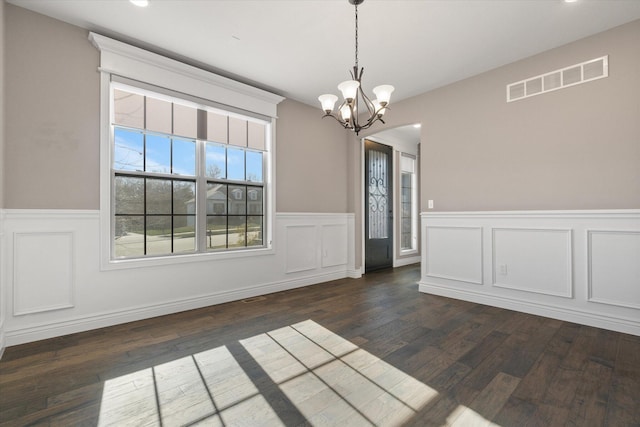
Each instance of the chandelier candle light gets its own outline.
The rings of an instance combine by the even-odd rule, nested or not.
[[[363,72],[363,68],[359,69],[358,62],[358,5],[363,3],[365,0],[348,0],[350,4],[355,5],[355,64],[351,72],[352,80],[345,81],[339,84],[338,88],[342,93],[344,100],[337,110],[340,114],[333,114],[334,107],[339,97],[332,94],[325,94],[318,97],[319,100],[325,113],[323,118],[329,116],[335,119],[346,129],[353,130],[357,135],[362,130],[368,128],[377,121],[384,123],[382,117],[388,107],[391,94],[394,90],[394,87],[390,85],[381,85],[374,88],[373,91],[377,98],[372,101],[367,97],[362,88],[361,81]],[[364,104],[368,112],[369,116],[364,124],[360,124],[358,118],[358,109],[359,103]]]

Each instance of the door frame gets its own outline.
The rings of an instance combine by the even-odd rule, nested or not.
[[[358,197],[361,202],[361,207],[360,211],[361,219],[361,265],[361,274],[365,274],[366,258],[366,223],[365,216],[368,215],[367,203],[365,191],[365,166],[365,140],[368,139],[374,142],[391,147],[391,162],[394,169],[393,172],[395,175],[396,150],[393,145],[376,138],[374,134],[372,137],[363,137],[359,138],[360,144],[360,187]],[[394,237],[391,242],[392,258],[392,268],[395,267],[396,250],[395,233],[396,203],[395,199],[396,195],[395,189],[393,189],[392,200],[393,229]],[[395,176],[393,176],[394,181],[395,183]]]
[[[365,215],[367,215],[367,203],[365,199],[365,138],[375,142],[392,147],[392,162],[394,170],[394,182],[398,179],[397,174],[397,166],[398,158],[404,150],[402,150],[396,141],[380,137],[374,132],[373,134],[358,138],[360,146],[359,171],[359,185],[357,197],[361,204],[359,208],[359,213],[361,220],[360,227],[360,254],[360,273],[365,275],[366,255],[366,232]],[[416,170],[417,177],[416,184],[417,199],[416,200],[415,214],[417,215],[417,246],[415,252],[406,257],[399,256],[399,243],[396,235],[398,231],[398,193],[396,188],[393,189],[393,206],[394,238],[392,242],[393,258],[393,268],[418,262],[421,262],[421,249],[420,198],[421,176],[420,172],[421,154],[419,148],[415,154],[417,159]],[[406,152],[413,155],[410,151]]]

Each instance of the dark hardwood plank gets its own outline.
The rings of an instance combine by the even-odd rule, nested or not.
[[[622,335],[619,339],[617,358],[613,371],[605,420],[605,425],[619,425],[640,426],[640,338],[626,335]]]
[[[502,410],[496,418],[496,422],[513,425],[523,425],[530,420],[537,405],[541,404],[547,392],[549,385],[579,330],[579,325],[567,323],[560,327],[529,371],[524,377]]]
[[[419,293],[416,285],[420,272],[416,265],[368,274],[360,279],[345,279],[229,303],[8,348],[0,362],[0,426],[93,426],[97,424],[103,400],[105,382],[215,349],[230,349],[262,396],[287,425],[309,424],[292,396],[285,396],[283,385],[273,381],[267,368],[260,365],[241,346],[240,341],[301,322],[311,320],[359,347],[361,351],[411,377],[430,390],[429,399],[412,410],[406,425],[425,426],[455,425],[485,420],[504,427],[529,425],[550,426],[573,425],[631,426],[640,425],[640,337],[632,336],[482,305]],[[390,393],[392,384],[378,392]],[[320,395],[331,396],[332,390],[325,390]],[[411,394],[405,387],[397,391]],[[344,419],[335,425],[349,424]]]

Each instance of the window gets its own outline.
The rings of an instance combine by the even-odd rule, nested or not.
[[[416,160],[414,157],[403,153],[400,160],[401,166],[401,177],[400,184],[401,188],[400,205],[401,216],[400,225],[400,244],[401,252],[413,251],[417,249],[417,223],[416,204],[417,195],[415,166]]]
[[[412,180],[412,173],[402,172],[401,181],[401,249],[404,250],[412,249]]]
[[[267,159],[270,122],[218,109],[174,96],[115,82],[111,86],[112,108],[111,122],[112,148],[111,180],[112,220],[112,257],[118,259],[187,254],[265,247],[265,166]]]
[[[88,39],[100,52],[100,241],[100,265],[102,270],[145,267],[265,255],[273,253],[273,234],[275,211],[273,158],[275,151],[275,127],[278,105],[283,97],[186,64],[164,56],[91,32]],[[241,193],[238,199],[230,200],[236,187]]]

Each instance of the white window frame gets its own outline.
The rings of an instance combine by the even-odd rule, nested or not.
[[[284,98],[280,96],[243,84],[162,56],[91,32],[88,38],[100,52],[100,69],[101,74],[100,93],[100,264],[102,270],[145,267],[192,262],[201,262],[222,259],[257,256],[274,253],[275,183],[275,126],[277,106]],[[264,173],[265,199],[264,222],[264,247],[252,249],[162,256],[146,258],[112,259],[112,202],[111,191],[112,139],[111,112],[112,108],[111,85],[112,76],[122,77],[209,101],[223,109],[258,116],[270,120],[270,135],[267,135]]]

